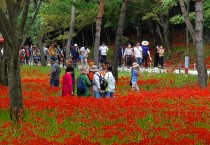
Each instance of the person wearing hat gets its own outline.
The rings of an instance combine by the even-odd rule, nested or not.
[[[91,83],[88,77],[87,76],[88,71],[84,65],[80,70],[81,72],[82,73],[78,76],[77,81],[77,87],[78,87],[78,83],[81,81],[83,81],[83,83],[79,83],[86,86],[83,86],[87,89],[83,92],[80,92],[78,88],[77,88],[77,95],[80,96],[88,96],[86,97],[90,96],[90,92],[89,88],[91,85]]]
[[[60,67],[56,62],[56,59],[55,58],[51,58],[52,68],[51,72],[47,74],[50,76],[50,85],[52,86],[59,87],[59,76],[61,72]]]
[[[104,94],[106,93],[102,91],[100,85],[100,80],[99,76],[100,76],[99,70],[96,65],[93,65],[90,69],[90,71],[94,72],[93,79],[93,87],[94,97],[97,98],[101,98],[103,94]]]
[[[50,59],[55,58],[53,59],[57,60],[57,46],[55,44],[51,44],[51,46],[50,48],[49,46],[48,53],[50,57]],[[52,64],[51,63],[51,65],[52,65]]]
[[[67,67],[66,70],[66,72],[64,76],[63,77],[63,83],[62,92],[62,96],[74,95],[72,94],[74,94],[73,90],[72,75],[71,75],[74,70],[73,71],[72,67]]]
[[[139,88],[137,82],[138,82],[139,70],[139,64],[135,62],[134,62],[132,66],[131,75],[132,90],[132,91],[136,91],[139,92]]]
[[[142,47],[141,45],[142,49],[143,57],[142,64],[145,63],[145,69],[147,69],[148,65],[148,58],[149,56],[150,60],[152,60],[149,49],[148,44],[149,46],[149,42],[147,41],[142,41]]]

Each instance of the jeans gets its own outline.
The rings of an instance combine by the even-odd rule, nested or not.
[[[100,93],[99,91],[95,91],[94,89],[94,97],[97,98],[101,98]]]
[[[106,97],[112,97],[113,93],[114,92],[106,92]]]
[[[59,80],[55,80],[51,79],[50,82],[51,87],[52,86],[59,87]]]
[[[142,64],[142,58],[140,57],[136,57],[136,61],[139,65],[140,67]]]

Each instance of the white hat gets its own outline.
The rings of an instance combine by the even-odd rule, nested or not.
[[[76,47],[77,45],[75,42],[74,46]]]
[[[90,71],[95,72],[99,71],[96,65],[92,65],[90,68]]]
[[[139,66],[135,61],[133,64],[133,68],[135,68]]]
[[[142,41],[142,45],[146,45],[145,46],[149,45],[149,42],[147,41]]]

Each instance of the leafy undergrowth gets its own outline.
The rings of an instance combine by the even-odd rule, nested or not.
[[[26,110],[24,122],[17,125],[10,122],[9,117],[9,103],[8,88],[0,85],[0,144],[82,144],[105,144],[103,145],[111,144],[115,145],[120,144],[194,144],[210,144],[210,92],[209,88],[205,89],[200,89],[196,84],[196,78],[190,76],[171,74],[141,74],[139,82],[141,93],[131,92],[129,85],[129,73],[122,73],[118,83],[116,92],[114,98],[106,98],[100,99],[71,96],[60,97],[61,88],[49,87],[49,78],[45,74],[46,70],[34,70],[29,67],[25,67],[22,72],[23,94],[24,103]]]

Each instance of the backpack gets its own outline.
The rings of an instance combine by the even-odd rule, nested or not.
[[[108,85],[108,84],[107,80],[102,77],[102,76],[97,74],[97,75],[99,78],[100,86],[101,90],[104,90],[102,91],[106,90],[106,89]]]
[[[85,93],[87,88],[87,87],[84,81],[82,80],[85,78],[80,78],[79,80],[78,78],[77,87],[77,92],[81,93]]]

